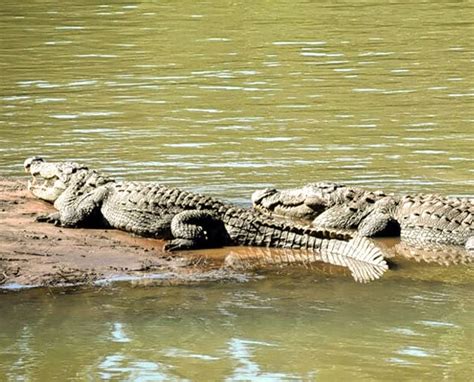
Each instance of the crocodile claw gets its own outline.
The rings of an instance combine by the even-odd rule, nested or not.
[[[187,250],[192,249],[197,247],[195,241],[188,239],[174,239],[165,244],[164,249],[165,251],[169,251],[169,252],[173,251],[182,250]]]
[[[61,224],[60,217],[58,213],[53,213],[49,214],[46,214],[37,216],[35,220],[38,222],[44,222],[56,225],[56,226],[60,226]]]

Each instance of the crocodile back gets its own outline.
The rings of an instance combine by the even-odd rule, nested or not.
[[[112,227],[131,232],[144,236],[166,238],[171,237],[170,228],[172,217],[185,210],[208,210],[218,212],[225,208],[225,204],[213,198],[165,186],[155,182],[139,182],[128,181],[114,183],[109,189],[108,195],[104,201],[101,211],[105,218]]]
[[[418,195],[414,196],[406,196],[401,199],[399,207],[396,213],[396,217],[400,224],[403,238],[424,239],[432,242],[457,244],[461,245],[465,244],[468,238],[474,235],[474,204],[471,199],[463,198],[448,198],[437,195]]]

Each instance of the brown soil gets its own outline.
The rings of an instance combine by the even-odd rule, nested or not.
[[[0,285],[4,287],[39,286],[59,286],[85,284],[91,284],[99,280],[129,279],[138,280],[153,280],[167,283],[236,278],[239,279],[242,275],[222,268],[223,255],[205,256],[201,251],[173,254],[163,251],[164,241],[133,236],[127,233],[115,230],[97,229],[69,229],[35,221],[36,216],[54,211],[54,207],[31,196],[25,186],[27,181],[0,179]]]

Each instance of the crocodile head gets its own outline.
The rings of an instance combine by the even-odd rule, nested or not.
[[[334,194],[344,186],[338,183],[324,182],[311,183],[299,188],[279,190],[269,188],[255,191],[252,195],[252,201],[254,208],[264,213],[277,215],[306,220],[312,220],[334,204]]]
[[[24,164],[24,168],[26,172],[31,174],[32,180],[28,180],[28,189],[32,194],[38,198],[53,203],[62,194],[76,174],[82,170],[89,171],[86,166],[73,162],[68,162],[48,163],[43,158],[34,156],[25,160]]]

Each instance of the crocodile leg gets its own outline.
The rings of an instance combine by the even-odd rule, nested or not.
[[[202,210],[188,210],[179,213],[172,218],[171,225],[171,231],[174,239],[169,242],[165,245],[165,250],[169,251],[202,248],[210,246],[220,246],[230,242],[230,239],[223,222],[208,211]]]
[[[397,220],[392,217],[388,214],[383,212],[374,211],[365,218],[359,226],[358,231],[361,236],[371,237],[380,236],[399,236],[401,231],[400,226]]]
[[[314,219],[312,225],[316,227],[332,228],[345,229],[349,229],[356,228],[364,216],[360,216],[360,212],[356,209],[353,209],[347,206],[343,205],[337,205],[328,209]]]
[[[68,196],[67,194],[61,196],[55,204],[59,211],[46,216],[40,216],[36,219],[39,221],[44,221],[66,227],[86,227],[92,225],[96,226],[105,222],[100,213],[100,208],[103,200],[107,192],[107,189],[100,187],[79,197],[75,195]]]

